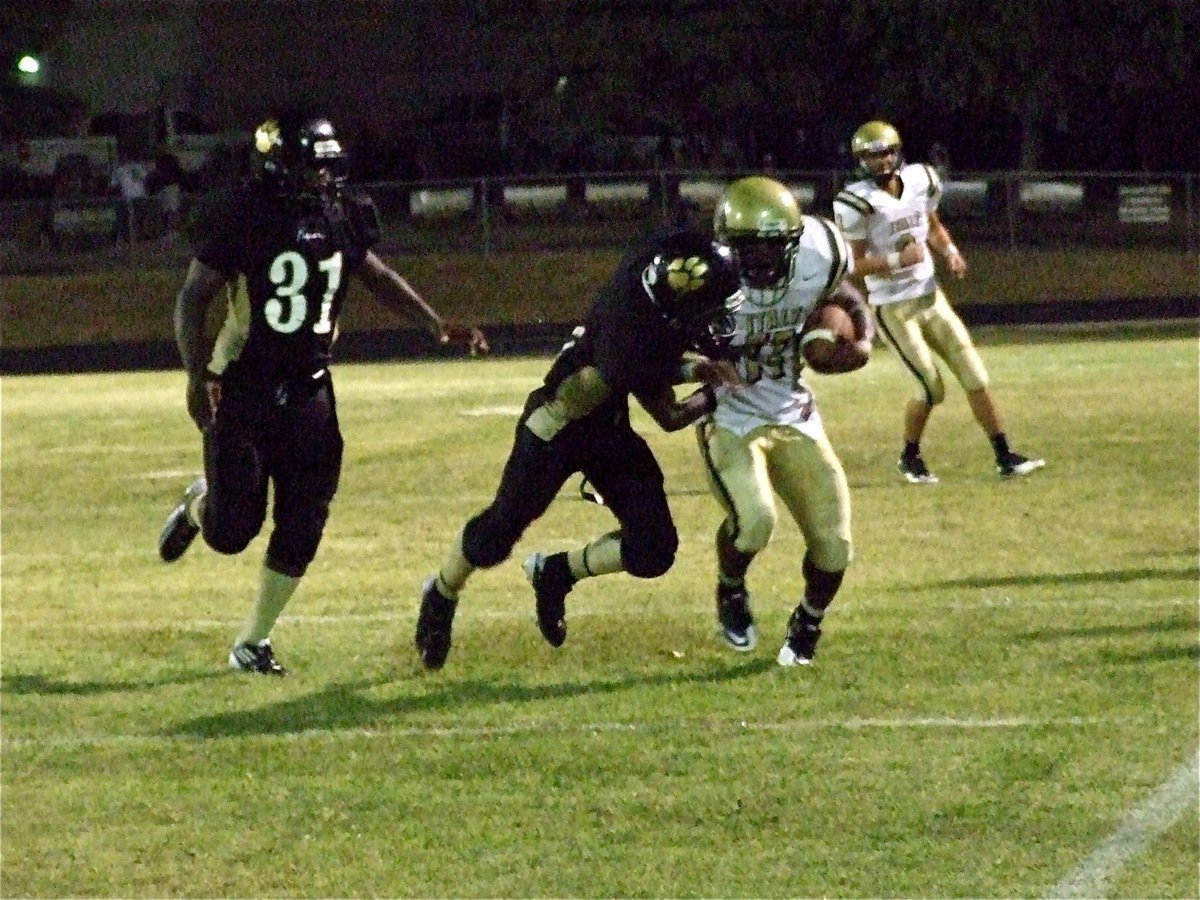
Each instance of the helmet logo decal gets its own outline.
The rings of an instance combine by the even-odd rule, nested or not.
[[[279,123],[273,119],[269,119],[260,125],[255,133],[255,147],[258,152],[264,154],[269,153],[273,147],[281,145],[282,141]]]
[[[686,258],[680,257],[672,260],[667,267],[667,276],[668,284],[673,291],[678,294],[686,294],[704,287],[710,264],[696,255]]]

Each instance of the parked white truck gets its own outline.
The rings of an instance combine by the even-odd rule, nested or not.
[[[235,132],[222,132],[185,110],[156,108],[138,113],[111,112],[95,116],[88,125],[86,135],[8,137],[0,134],[0,164],[14,170],[34,184],[56,193],[63,193],[62,181],[69,181],[67,193],[93,193],[101,183],[106,187],[113,167],[120,161],[139,160],[151,165],[162,152],[169,152],[176,157],[185,173],[193,174],[200,170],[220,148],[247,144],[248,136]]]

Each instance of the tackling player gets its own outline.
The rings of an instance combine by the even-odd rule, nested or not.
[[[1044,466],[1044,460],[1028,458],[1011,450],[989,387],[988,374],[966,328],[949,303],[936,278],[934,262],[924,251],[927,245],[940,254],[955,277],[964,278],[968,266],[937,213],[942,194],[942,180],[930,165],[904,163],[898,130],[884,121],[868,121],[854,132],[850,147],[864,177],[845,186],[832,202],[836,219],[854,250],[857,274],[865,277],[869,303],[875,309],[880,330],[917,382],[917,395],[907,402],[904,418],[904,447],[896,467],[908,483],[937,483],[921,456],[920,443],[933,408],[945,399],[945,386],[934,356],[939,356],[962,386],[975,419],[990,440],[1000,477],[1024,476]],[[922,251],[916,262],[900,256],[913,243]]]
[[[662,472],[646,441],[633,430],[629,417],[629,398],[632,394],[665,432],[683,429],[714,409],[716,386],[734,386],[739,382],[732,368],[694,350],[710,344],[714,331],[743,300],[735,263],[729,251],[694,231],[674,230],[648,242],[625,258],[594,301],[583,325],[576,328],[539,387],[529,395],[493,502],[469,520],[454,541],[440,570],[424,583],[414,641],[426,668],[442,669],[450,649],[452,624],[460,592],[475,569],[493,567],[507,559],[527,527],[543,515],[567,479],[580,472],[602,493],[620,528],[568,552],[531,554],[522,565],[535,593],[537,621],[544,639],[556,648],[566,639],[565,598],[580,579],[623,571],[640,578],[655,578],[671,569],[679,541],[665,494]],[[703,387],[677,400],[673,385],[700,381]]]
[[[746,298],[737,314],[730,348],[746,387],[737,393],[720,391],[714,415],[699,426],[698,436],[712,491],[726,514],[716,533],[717,578],[716,601],[721,636],[732,649],[747,653],[756,647],[756,632],[745,581],[750,562],[769,544],[777,519],[774,494],[780,497],[804,536],[806,551],[802,565],[805,593],[790,617],[786,638],[777,658],[781,666],[804,665],[812,662],[824,615],[839,588],[852,556],[850,495],[843,468],[828,439],[810,387],[804,379],[801,330],[807,316],[817,304],[829,301],[847,309],[855,325],[857,341],[840,345],[838,371],[852,371],[867,363],[875,331],[869,310],[858,291],[843,281],[853,262],[847,244],[830,221],[803,213],[790,189],[776,180],[755,176],[734,181],[726,189],[715,214],[715,235],[738,257]]]
[[[476,328],[449,328],[438,313],[399,275],[370,250],[380,237],[377,211],[369,197],[346,187],[346,155],[329,120],[292,112],[264,122],[254,134],[255,176],[208,199],[197,217],[194,254],[174,309],[175,335],[187,376],[187,409],[203,435],[204,476],[191,483],[168,518],[159,539],[159,554],[166,563],[179,559],[201,532],[211,549],[227,554],[240,553],[261,530],[267,513],[269,483],[274,483],[273,523],[255,601],[229,652],[232,669],[268,675],[288,674],[273,656],[271,629],[316,554],[340,476],[343,448],[330,369],[331,351],[350,275],[355,275],[382,303],[403,315],[417,314],[438,342],[462,344],[473,353],[488,350],[484,335]],[[228,303],[224,323],[214,342],[205,335],[206,313],[219,296]]]

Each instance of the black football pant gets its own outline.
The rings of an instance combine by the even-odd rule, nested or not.
[[[204,434],[204,460],[208,489],[201,530],[208,545],[222,554],[240,553],[261,530],[266,518],[269,482],[274,484],[273,527],[265,558],[270,569],[294,577],[301,577],[315,556],[339,481],[343,447],[332,384],[328,379],[316,392],[302,401],[279,406],[257,397],[240,396],[238,391],[225,391],[215,418]]]
[[[524,415],[517,426],[515,440],[493,503],[466,523],[463,538],[463,554],[474,567],[489,568],[505,560],[527,528],[544,514],[564,483],[574,474],[583,473],[599,493],[620,524],[622,559],[627,573],[648,578],[663,574],[672,566],[679,541],[665,495],[662,471],[646,442],[633,430],[625,416],[615,422],[570,425],[550,442],[542,441],[524,426]]]

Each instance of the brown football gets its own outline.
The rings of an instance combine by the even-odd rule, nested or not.
[[[817,372],[832,373],[846,371],[846,362],[842,348],[845,344],[854,342],[857,336],[851,316],[841,307],[832,303],[822,303],[815,307],[806,319],[801,332],[801,348],[807,364]]]

